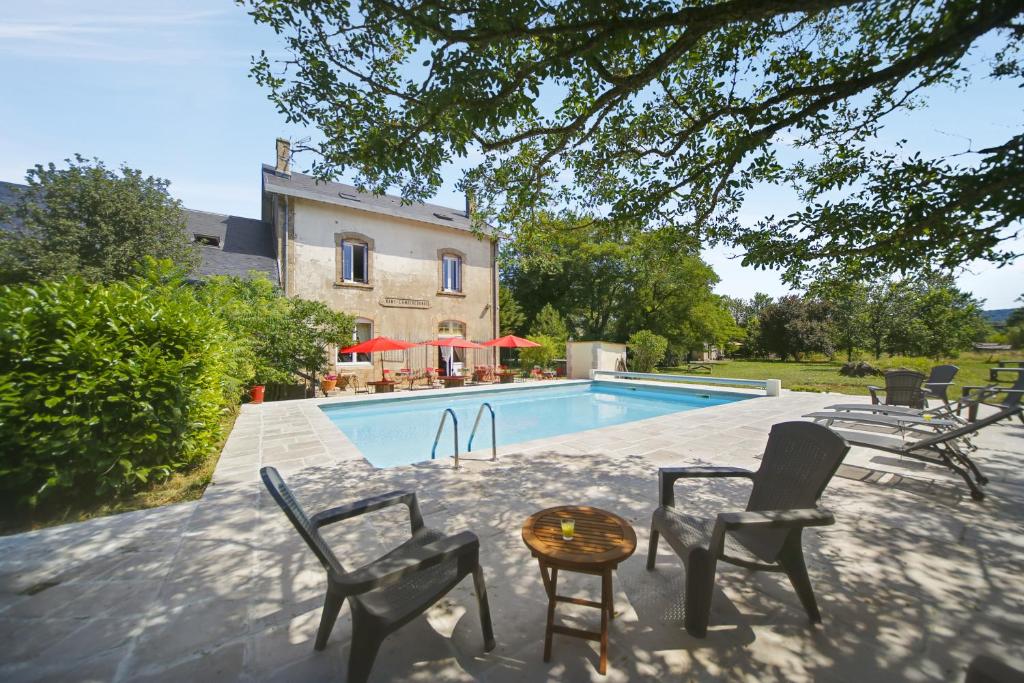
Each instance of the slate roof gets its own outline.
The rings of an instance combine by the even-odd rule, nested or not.
[[[200,276],[223,275],[247,276],[250,271],[254,270],[266,273],[274,282],[280,282],[274,248],[271,225],[259,220],[195,210],[186,209],[186,230],[191,236],[200,235],[216,238],[218,246],[199,245],[201,261],[195,274]],[[11,204],[14,200],[14,189],[25,189],[25,185],[0,181],[0,204]],[[0,225],[0,230],[11,226]]]
[[[201,263],[197,270],[198,275],[227,275],[246,276],[252,270],[264,272],[275,282],[279,282],[278,269],[275,257],[271,226],[260,220],[187,209],[187,230],[194,236],[199,235],[218,238],[219,246],[200,245]]]
[[[464,209],[458,210],[434,204],[423,203],[403,204],[402,198],[389,195],[377,195],[361,192],[351,185],[342,183],[321,181],[309,175],[293,172],[289,175],[278,173],[272,166],[263,165],[263,189],[268,192],[323,202],[371,212],[404,218],[455,229],[472,231],[471,222]]]

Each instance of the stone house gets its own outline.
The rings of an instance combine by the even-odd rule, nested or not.
[[[221,275],[247,276],[252,270],[264,273],[283,288],[285,295],[323,301],[334,309],[357,318],[351,340],[339,340],[339,348],[379,335],[418,343],[447,335],[482,341],[498,336],[498,294],[497,239],[471,229],[469,201],[463,210],[423,203],[407,204],[397,197],[366,194],[347,184],[319,181],[311,176],[289,171],[289,142],[277,140],[277,163],[261,169],[262,216],[257,219],[186,209],[186,229],[202,254],[197,276]],[[495,363],[496,350],[455,350],[426,347],[374,357],[337,354],[337,348],[329,350],[331,364],[339,371],[350,372],[366,380],[383,366],[394,370]],[[20,185],[0,182],[0,201],[9,202]]]
[[[324,301],[332,308],[356,317],[353,341],[382,336],[415,342],[450,336],[482,341],[498,336],[498,296],[497,239],[472,230],[469,201],[463,210],[423,203],[405,204],[400,198],[363,193],[347,184],[319,181],[310,176],[288,170],[288,142],[279,139],[277,164],[262,169],[262,222],[270,227],[281,287],[287,295]],[[389,369],[436,367],[494,363],[495,351],[454,349],[427,348],[382,354],[383,359],[349,354],[337,356],[337,369],[368,377],[382,364]]]

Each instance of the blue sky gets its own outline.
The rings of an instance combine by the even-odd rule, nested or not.
[[[275,137],[303,138],[312,133],[288,126],[248,75],[250,56],[263,48],[273,52],[280,43],[269,30],[254,25],[243,10],[228,0],[165,0],[159,3],[104,0],[36,0],[31,3],[7,3],[0,19],[0,73],[4,74],[3,95],[0,99],[0,180],[22,181],[26,169],[36,163],[58,162],[74,153],[98,157],[115,166],[122,162],[172,181],[171,192],[191,208],[255,217],[259,214],[259,164],[272,161]],[[1024,93],[1007,83],[996,84],[982,76],[966,91],[932,93],[928,108],[894,119],[878,144],[889,146],[902,137],[911,137],[925,154],[953,153],[1006,140],[1019,127],[1024,106]],[[1024,258],[1001,270],[984,263],[973,264],[959,276],[960,286],[986,300],[989,308],[1013,307],[1024,290]],[[718,292],[747,298],[760,290],[776,296],[787,291],[774,273],[744,268],[729,248],[713,248],[704,253],[722,279]],[[784,215],[796,206],[792,196],[783,189],[761,188],[751,194],[740,216],[752,222],[768,214]],[[457,208],[464,203],[454,189],[460,171],[454,165],[435,201]],[[970,60],[983,75],[985,68],[979,55]],[[1018,239],[1015,250],[1024,252],[1024,239]]]

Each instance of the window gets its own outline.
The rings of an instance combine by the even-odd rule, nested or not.
[[[354,344],[369,340],[373,337],[373,322],[367,319],[357,318],[353,331],[352,339]],[[339,363],[367,363],[371,362],[370,354],[354,354],[350,353],[346,354],[339,353],[338,357]]]
[[[347,282],[368,283],[368,247],[366,243],[350,240],[342,240],[342,281]]]
[[[444,254],[442,257],[442,291],[451,292],[462,292],[461,272],[462,258],[453,254]]]
[[[193,238],[193,243],[205,246],[220,247],[220,238],[215,236],[194,233]]]
[[[446,320],[439,323],[438,328],[438,337],[465,337],[465,324],[460,321],[454,320]]]

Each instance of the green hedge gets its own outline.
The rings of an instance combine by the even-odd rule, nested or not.
[[[145,277],[103,285],[87,283],[74,277],[61,281],[0,288],[0,492],[5,504],[20,508],[37,506],[59,495],[60,500],[84,500],[121,495],[184,467],[219,441],[222,415],[236,403],[239,389],[231,340],[222,321],[198,300],[192,288],[157,268]]]

